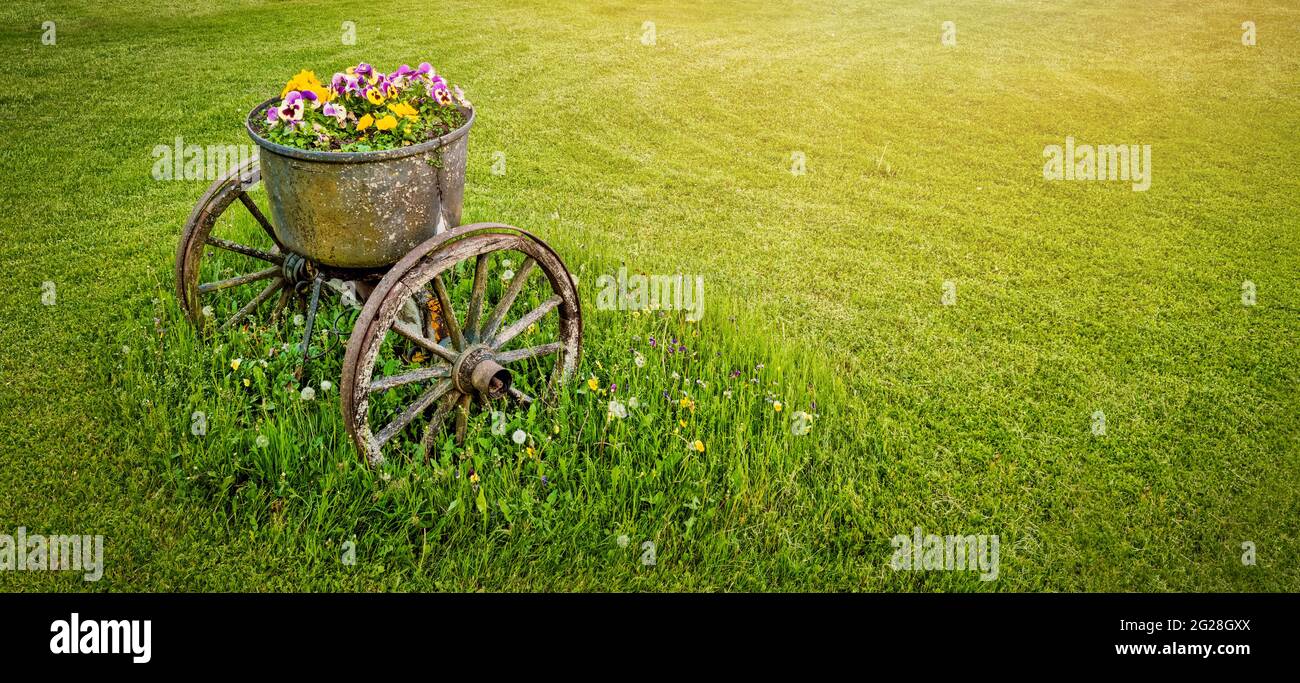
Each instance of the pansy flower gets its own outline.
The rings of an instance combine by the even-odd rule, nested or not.
[[[331,102],[322,106],[322,113],[326,116],[334,117],[340,126],[345,122],[347,114],[346,110],[343,105]]]
[[[302,119],[304,106],[304,97],[301,91],[291,91],[283,100],[278,110],[279,117],[287,121],[298,121]]]
[[[455,86],[453,90],[457,102],[467,108],[472,106],[465,96],[464,92],[460,86]]]
[[[399,102],[397,103],[390,103],[387,108],[398,116],[412,119],[413,120],[418,118],[418,111],[406,102]]]
[[[359,78],[354,75],[344,76],[341,95],[349,95],[359,97],[364,97],[364,89]]]
[[[374,122],[372,115],[366,114],[359,119],[357,123],[357,130],[362,131],[370,127]]]
[[[391,115],[386,115],[378,120],[375,125],[376,129],[382,131],[391,130],[397,126],[397,119]]]
[[[388,77],[393,86],[399,88],[404,88],[407,84],[411,76],[415,72],[409,65],[403,64]]]

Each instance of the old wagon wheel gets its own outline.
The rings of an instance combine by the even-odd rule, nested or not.
[[[296,268],[300,277],[305,262],[280,248],[267,215],[265,196],[255,190],[260,180],[260,167],[255,159],[212,183],[191,214],[179,242],[176,263],[176,282],[178,299],[189,320],[198,328],[234,328],[250,320],[270,304],[272,316],[282,313],[291,301],[295,290],[289,278]],[[245,208],[228,212],[236,202]]]
[[[419,442],[428,455],[453,417],[457,443],[464,440],[470,411],[498,400],[525,406],[572,375],[578,364],[581,342],[581,315],[576,286],[560,258],[545,243],[521,229],[499,224],[483,223],[454,228],[418,246],[390,270],[370,296],[357,321],[344,360],[341,398],[345,423],[360,453],[373,465]],[[411,301],[434,314],[417,320],[408,315]],[[412,344],[422,352],[411,362],[398,349]]]

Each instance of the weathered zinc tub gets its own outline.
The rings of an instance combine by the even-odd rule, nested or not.
[[[270,142],[259,135],[253,123],[265,119],[265,110],[279,99],[273,98],[253,109],[246,122],[247,133],[260,148],[261,177],[269,197],[275,234],[286,248],[313,261],[333,267],[362,269],[391,266],[422,242],[460,223],[467,158],[468,133],[474,121],[474,110],[461,108],[467,119],[463,126],[441,137],[398,149],[368,152],[326,152],[297,149]]]

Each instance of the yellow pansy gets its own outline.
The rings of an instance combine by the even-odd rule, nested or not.
[[[381,131],[391,130],[397,126],[397,119],[391,115],[387,115],[377,121],[376,128]]]
[[[403,102],[391,103],[388,105],[388,109],[398,116],[414,119],[418,117],[418,111],[407,103]]]
[[[374,118],[368,114],[363,116],[358,120],[357,125],[357,130],[360,131],[364,130],[368,128],[374,123]]]
[[[381,105],[384,101],[384,95],[376,88],[372,88],[367,91],[366,96],[370,103],[376,105]]]
[[[308,70],[302,70],[288,82],[282,92],[281,97],[283,97],[293,90],[310,91],[316,94],[321,101],[329,101],[332,97],[332,93],[324,88],[313,72]]]

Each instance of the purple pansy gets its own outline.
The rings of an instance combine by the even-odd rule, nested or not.
[[[296,121],[301,120],[304,107],[302,91],[291,91],[283,100],[278,110],[279,117],[287,121]]]

